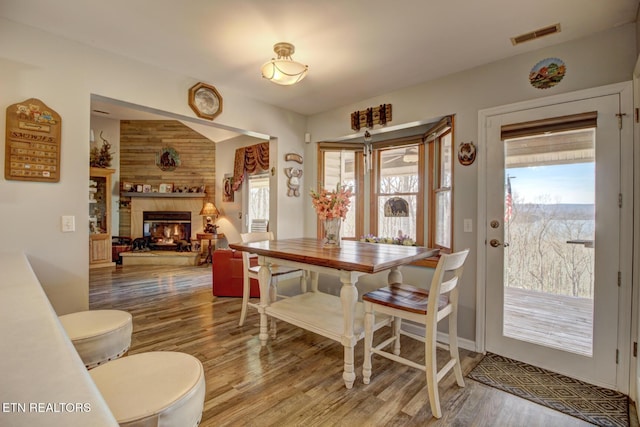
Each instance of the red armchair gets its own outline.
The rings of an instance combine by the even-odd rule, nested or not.
[[[242,297],[243,291],[243,268],[242,253],[231,249],[216,249],[213,253],[212,271],[213,275],[212,292],[214,296],[235,297]],[[257,280],[252,279],[250,282],[250,297],[259,297],[259,285]],[[252,259],[252,265],[257,264],[257,259]]]

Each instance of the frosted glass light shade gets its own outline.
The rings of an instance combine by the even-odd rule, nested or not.
[[[304,79],[308,71],[308,66],[291,60],[283,59],[273,59],[262,66],[262,76],[267,79],[275,83],[282,85],[292,85]]]
[[[273,58],[262,66],[261,71],[263,77],[277,84],[284,85],[292,85],[304,79],[308,71],[308,66],[292,60],[291,56],[295,50],[294,46],[289,43],[282,42],[274,45],[274,50],[278,55],[277,59]]]

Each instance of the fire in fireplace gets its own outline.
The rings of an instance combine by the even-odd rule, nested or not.
[[[159,249],[166,247],[166,249],[174,249],[180,240],[190,242],[191,230],[191,211],[143,211],[143,237],[151,237],[152,244]]]

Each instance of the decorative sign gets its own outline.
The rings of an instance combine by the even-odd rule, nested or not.
[[[529,77],[530,84],[534,87],[540,89],[546,89],[557,85],[563,78],[566,72],[566,67],[563,61],[557,58],[547,58],[537,63],[530,72]]]
[[[383,126],[392,120],[392,108],[391,104],[381,104],[380,106],[367,108],[366,110],[353,112],[351,115],[351,127],[354,131],[358,131],[362,128],[373,128],[374,125],[378,124]]]
[[[156,153],[156,164],[161,170],[166,171],[172,171],[176,169],[181,163],[179,155],[175,149],[171,147],[164,147],[160,152]]]
[[[294,153],[289,153],[285,154],[285,161],[294,161],[300,164],[304,163],[303,162],[303,158],[301,155]]]
[[[59,182],[60,176],[61,116],[35,97],[19,103],[10,105],[6,110],[5,179],[12,180],[50,182]]]

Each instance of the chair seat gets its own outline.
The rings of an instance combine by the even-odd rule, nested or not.
[[[137,354],[116,360],[91,370],[90,374],[96,385],[121,427],[172,426],[181,426],[190,427],[198,425],[202,415],[205,392],[205,382],[203,366],[198,359],[186,353],[167,351],[158,351]]]
[[[400,310],[426,315],[429,296],[429,291],[425,289],[413,286],[408,284],[394,283],[382,288],[366,293],[362,298],[363,300]],[[438,303],[438,310],[442,309],[447,305],[449,300],[447,295],[440,295]]]
[[[99,365],[118,358],[127,352],[131,343],[132,329],[132,317],[128,312],[119,310],[88,310],[59,316],[59,320],[87,368],[91,369]]]
[[[295,268],[281,266],[273,264],[271,266],[271,271],[272,277],[279,276],[292,273],[302,272],[303,270]],[[258,274],[260,267],[258,264],[257,266],[253,266],[248,269],[251,273]]]

